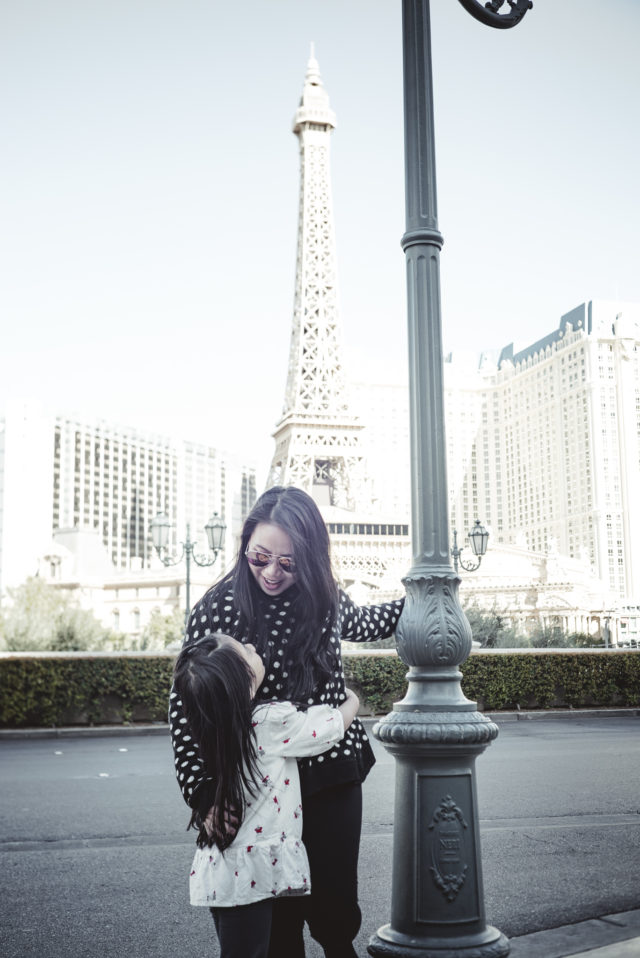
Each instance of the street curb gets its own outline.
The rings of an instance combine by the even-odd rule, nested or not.
[[[622,954],[631,956],[640,954],[640,908],[628,912],[612,914],[559,927],[537,931],[524,936],[510,939],[510,958],[581,958],[592,954],[608,958]],[[639,950],[622,950],[621,945],[626,942],[631,947],[634,943]]]
[[[560,719],[601,718],[599,717],[614,718],[628,717],[633,718],[640,717],[640,708],[598,708],[594,709],[539,710],[533,711],[489,712],[485,713],[488,718],[497,723],[504,722]]]
[[[84,726],[53,728],[34,728],[0,729],[0,740],[42,739],[106,737],[141,735],[169,735],[169,725],[164,723],[151,724],[153,725],[101,726]]]
[[[139,735],[169,735],[169,726],[165,723],[134,725],[72,726],[67,727],[0,729],[0,740],[65,738],[76,737],[107,737]],[[640,718],[640,708],[631,708],[625,709],[614,708],[610,709],[595,709],[549,710],[500,712],[486,712],[486,717],[497,724],[521,721],[533,721],[563,719],[573,720],[583,718]],[[359,718],[369,729],[384,716],[363,715]]]

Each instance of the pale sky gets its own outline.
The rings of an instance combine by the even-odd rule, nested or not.
[[[332,137],[332,175],[346,366],[352,377],[399,381],[406,373],[405,267],[400,241],[404,228],[401,5],[397,0],[247,0],[243,3],[204,0],[0,0],[0,176],[1,270],[0,413],[14,397],[41,398],[55,411],[79,413],[204,440],[258,460],[260,480],[268,465],[284,395],[294,291],[299,149],[290,125],[300,97],[311,41],[339,124]],[[640,301],[640,122],[640,2],[633,0],[539,0],[515,30],[493,30],[472,19],[456,0],[431,0],[439,220],[445,242],[441,257],[443,323],[445,348],[492,349],[535,342],[555,328],[562,314],[590,298]]]

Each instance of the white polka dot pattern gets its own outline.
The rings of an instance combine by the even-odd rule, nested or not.
[[[357,718],[339,744],[321,755],[301,760],[299,764],[303,794],[324,786],[346,781],[362,781],[374,762],[373,752],[361,722]],[[356,606],[344,591],[340,591],[337,621],[330,639],[334,652],[339,656],[340,640],[363,642],[386,638],[393,635],[404,603],[403,599],[377,606]],[[269,671],[258,693],[260,699],[283,701],[288,700],[286,647],[293,625],[290,599],[276,595],[265,604],[264,618],[268,620]],[[201,761],[197,744],[192,740],[179,696],[172,690],[170,699],[169,718],[177,778],[186,802],[191,805],[197,790],[205,781],[211,781]],[[233,603],[233,595],[230,590],[218,596],[209,593],[192,611],[187,630],[186,645],[217,630],[233,635],[238,624],[239,614]],[[345,699],[343,665],[339,659],[339,666],[334,673],[333,680],[318,688],[308,700],[308,705],[321,704],[338,705]],[[276,656],[282,657],[282,668]]]

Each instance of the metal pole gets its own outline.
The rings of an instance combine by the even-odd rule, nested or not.
[[[471,630],[458,601],[459,578],[450,567],[439,276],[439,252],[443,242],[437,218],[429,0],[403,0],[404,107],[405,119],[406,231],[402,241],[407,261],[413,565],[404,581],[408,597],[396,633],[398,654],[409,667],[407,695],[372,731],[396,759],[396,775],[391,920],[370,939],[368,950],[371,956],[410,956],[414,958],[502,958],[510,953],[507,938],[485,922],[474,762],[476,758],[498,734],[498,728],[461,693],[459,665],[468,657],[472,646]]]
[[[457,542],[457,530],[453,529],[453,546],[451,552],[453,559],[453,564],[454,570],[457,575],[458,572],[458,561],[460,553],[458,549]]]
[[[190,609],[190,562],[193,545],[190,539],[190,526],[187,522],[186,531],[185,553],[186,575],[185,589],[186,593],[185,624],[185,628],[188,624]]]

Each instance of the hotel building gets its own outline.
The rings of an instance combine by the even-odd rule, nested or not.
[[[208,445],[153,434],[103,421],[85,421],[78,417],[48,414],[35,404],[15,403],[0,422],[0,591],[22,584],[28,576],[39,574],[68,587],[112,590],[121,594],[125,582],[140,595],[140,588],[155,579],[171,581],[170,606],[177,606],[184,577],[184,563],[168,571],[155,556],[149,534],[149,522],[159,511],[168,514],[172,526],[169,552],[179,554],[188,523],[199,554],[208,552],[204,526],[215,511],[227,522],[226,539],[217,561],[216,574],[232,559],[243,520],[256,498],[255,467]],[[138,614],[131,619],[141,628],[147,616]],[[203,570],[205,582],[212,577],[212,570]],[[115,624],[110,614],[104,624]]]
[[[489,548],[518,546],[532,554],[556,554],[582,562],[601,583],[606,602],[622,609],[640,605],[640,304],[592,301],[583,304],[561,317],[558,328],[528,347],[515,350],[512,343],[496,353],[477,356],[454,352],[445,358],[445,405],[450,519],[461,541],[478,517],[491,531]],[[363,439],[373,464],[372,478],[385,477],[376,485],[379,502],[389,497],[389,475],[408,468],[408,394],[406,388],[359,386],[356,390],[358,412],[365,427]],[[410,514],[409,493],[402,475],[393,487],[393,509],[404,517]],[[471,577],[480,586],[481,572]]]

